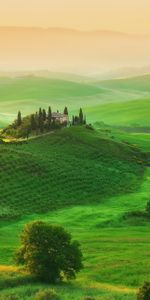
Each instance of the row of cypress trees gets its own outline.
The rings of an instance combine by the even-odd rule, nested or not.
[[[58,127],[58,124],[55,123],[55,119],[52,118],[52,111],[50,105],[47,112],[45,111],[47,110],[40,108],[39,107],[39,111],[34,114],[33,113],[30,117],[30,121],[29,128],[30,126],[30,131],[36,131],[38,130],[43,133],[44,129],[49,130],[52,128]],[[16,122],[17,127],[21,126],[24,121],[24,117],[23,119],[21,113],[19,110]],[[66,106],[64,109],[64,114],[68,115],[68,109]]]
[[[55,121],[55,118],[53,118],[52,113],[51,107],[49,106],[47,112],[45,109],[39,108],[39,111],[34,114],[31,115],[24,118],[23,119],[21,113],[19,110],[15,126],[16,128],[20,128],[25,126],[27,131],[30,133],[30,132],[34,131],[38,134],[39,132],[42,133],[45,131],[49,131],[52,129],[63,127],[68,125],[67,122],[62,124],[59,124],[61,123]],[[84,116],[82,108],[80,108],[79,113],[78,115],[74,115],[69,123],[70,126],[87,124],[86,123],[86,116]],[[66,115],[68,115],[68,109],[69,108],[65,107],[63,113]]]

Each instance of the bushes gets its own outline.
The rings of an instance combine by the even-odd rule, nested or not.
[[[50,289],[46,290],[42,290],[37,293],[35,297],[35,300],[60,300],[60,298],[54,290]]]
[[[141,288],[139,290],[137,294],[137,300],[149,300],[150,298],[150,282],[145,282]]]

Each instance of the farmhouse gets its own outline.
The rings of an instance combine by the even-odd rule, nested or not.
[[[69,123],[69,116],[67,114],[63,114],[58,112],[53,112],[52,115],[52,119],[53,121],[61,123],[61,124],[65,123]]]

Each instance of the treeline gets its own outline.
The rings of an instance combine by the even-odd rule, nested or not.
[[[19,111],[16,119],[13,123],[3,130],[2,134],[5,135],[17,138],[27,138],[31,135],[38,135],[51,131],[55,129],[59,129],[63,127],[70,126],[86,124],[86,118],[83,114],[83,112],[81,108],[80,107],[79,114],[80,115],[77,115],[73,116],[71,122],[69,119],[68,107],[65,107],[63,113],[59,113],[59,111],[55,112],[51,112],[53,111],[49,105],[47,112],[45,109],[39,108],[39,111],[33,114],[29,115],[25,117],[22,117],[21,111]]]

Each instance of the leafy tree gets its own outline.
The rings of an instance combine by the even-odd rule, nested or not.
[[[76,272],[80,271],[82,267],[82,254],[78,242],[72,240],[71,235],[62,228],[64,227],[51,225],[41,221],[36,221],[30,223],[26,225],[21,236],[21,242],[22,246],[17,252],[16,259],[17,263],[24,265],[27,270],[32,274],[44,281],[51,282],[55,282],[65,277],[68,279],[71,278],[75,278]]]
[[[21,113],[19,110],[17,118],[17,126],[20,126],[22,124],[22,120]]]
[[[82,124],[83,124],[83,120],[84,120],[82,108],[80,108],[79,115],[79,123]]]
[[[137,294],[137,300],[149,300],[150,298],[150,282],[145,282],[139,290]]]
[[[64,114],[66,115],[70,114],[68,112],[68,108],[66,106],[64,109]]]

